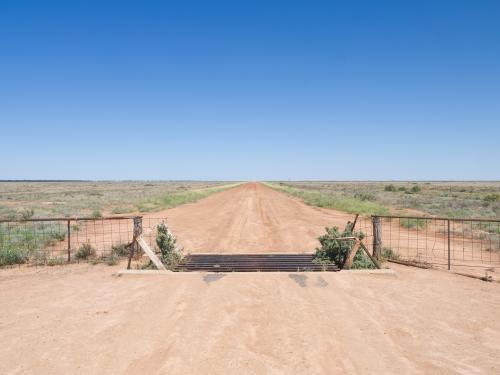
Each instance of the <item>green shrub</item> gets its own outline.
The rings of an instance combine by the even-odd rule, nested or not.
[[[361,232],[353,232],[351,229],[351,225],[349,222],[344,231],[340,232],[338,227],[325,228],[326,234],[319,237],[318,239],[322,247],[317,248],[314,258],[314,262],[322,264],[334,262],[338,267],[343,267],[347,257],[355,243],[355,240],[338,240],[338,238],[345,237],[356,237],[360,239],[364,239],[364,234]],[[364,251],[360,249],[355,256],[351,268],[374,268],[374,266],[370,259],[362,252]]]
[[[121,206],[113,208],[112,213],[115,214],[122,214],[132,212],[134,211],[134,208],[132,207],[126,207]]]
[[[387,215],[390,211],[379,203],[354,197],[343,197],[316,191],[309,191],[285,185],[280,183],[281,184],[266,184],[270,187],[296,197],[302,199],[305,204],[312,206],[336,209],[350,213],[366,215]],[[363,197],[366,198],[374,199],[373,195],[370,194]]]
[[[85,243],[80,246],[75,255],[77,259],[87,259],[90,257],[95,257],[96,253],[96,251],[89,243]]]
[[[113,266],[118,264],[119,262],[119,257],[115,255],[112,254],[112,255],[106,258],[105,263],[109,266]]]
[[[106,259],[102,256],[98,257],[94,256],[89,259],[90,264],[95,265],[105,262]]]
[[[53,258],[49,258],[46,263],[48,267],[49,266],[53,266],[60,265],[64,264],[64,259],[60,257],[55,257]]]
[[[27,220],[31,219],[34,215],[34,209],[30,208],[31,209],[25,209],[21,211],[21,217],[23,220]]]
[[[116,245],[113,245],[112,248],[112,255],[119,257],[121,257],[128,256],[130,252],[126,245],[124,244],[120,244]]]
[[[388,185],[386,185],[384,189],[386,191],[392,192],[396,192],[397,190],[396,186],[395,186],[392,184]]]
[[[382,254],[383,258],[395,260],[399,259],[399,255],[392,250],[391,248],[385,247],[382,250]]]
[[[18,249],[12,246],[4,247],[2,246],[0,249],[0,266],[5,266],[17,264],[21,264],[27,262],[29,255],[28,251],[22,249]]]
[[[47,264],[49,259],[48,255],[46,252],[42,251],[34,251],[36,252],[31,252],[27,261],[28,264],[28,262],[33,265],[38,266],[42,266]]]
[[[398,191],[400,191],[404,192],[408,189],[405,188],[407,187],[402,186],[398,187]]]
[[[98,209],[94,209],[91,215],[92,218],[101,218],[102,216],[102,214],[100,210]]]
[[[354,198],[358,199],[362,201],[374,201],[375,199],[375,195],[370,193],[362,192],[358,192],[354,194]]]
[[[500,194],[496,193],[492,193],[487,195],[483,198],[484,201],[489,203],[493,202],[497,202],[500,201]]]
[[[429,219],[408,218],[402,218],[401,217],[400,222],[401,227],[408,229],[424,229],[427,227]]]
[[[421,191],[421,187],[417,184],[413,186],[412,187],[410,190],[412,193],[419,193]]]
[[[162,222],[157,227],[157,232],[156,243],[160,251],[160,260],[169,268],[173,268],[182,261],[182,250],[177,249],[175,236],[170,232],[166,224]]]
[[[51,237],[61,242],[65,240],[66,236],[66,232],[61,230],[62,231],[53,232],[51,233]]]
[[[491,223],[483,224],[481,224],[479,229],[481,229],[489,233],[495,234],[499,234],[500,236],[500,223],[496,223],[492,222]]]

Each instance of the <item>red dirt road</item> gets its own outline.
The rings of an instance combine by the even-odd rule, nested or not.
[[[498,374],[500,370],[500,286],[443,272],[395,266],[397,275],[373,275],[344,271],[332,273],[236,273],[229,274],[179,273],[159,276],[149,275],[112,276],[121,266],[75,264],[71,266],[0,269],[0,374],[277,374]]]
[[[247,183],[211,196],[201,201],[148,215],[152,217],[167,217],[169,225],[186,252],[204,252],[237,253],[250,252],[255,253],[268,252],[313,252],[318,243],[317,237],[324,233],[325,226],[336,225],[343,228],[348,220],[352,220],[354,216],[344,213],[307,206],[299,200],[278,192],[259,183]]]

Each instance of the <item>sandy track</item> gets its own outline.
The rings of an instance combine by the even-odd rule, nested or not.
[[[367,373],[382,374],[477,373],[494,374],[500,372],[500,285],[470,279],[439,271],[395,267],[399,275],[362,275],[348,272],[291,274],[285,273],[219,274],[184,273],[165,276],[111,276],[119,267],[71,265],[51,268],[1,270],[0,275],[0,373],[101,374],[300,374]]]
[[[194,204],[190,204],[146,215],[150,217],[167,217],[169,225],[187,252],[219,252],[223,253],[262,252],[312,252],[318,244],[317,237],[324,233],[324,226],[338,225],[343,228],[348,220],[352,219],[354,215],[307,206],[299,200],[285,195],[258,183],[248,183],[213,195]]]

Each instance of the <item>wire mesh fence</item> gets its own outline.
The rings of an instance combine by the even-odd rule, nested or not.
[[[55,218],[5,221],[0,221],[0,266],[28,263],[33,264],[60,264],[66,262],[75,262],[107,258],[114,256],[124,256],[128,254],[130,245],[133,239],[133,217],[108,217],[106,218]],[[166,218],[142,218],[143,236],[150,245],[155,248],[156,226]]]
[[[361,218],[356,226],[356,230],[363,232],[366,237],[365,241],[373,252],[374,229],[373,218],[379,218],[380,224],[381,255],[389,259],[413,262],[451,269],[494,269],[500,267],[500,220],[494,219],[462,219],[423,217],[399,216],[375,216],[371,218]]]

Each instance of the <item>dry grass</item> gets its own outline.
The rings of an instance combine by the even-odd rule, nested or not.
[[[169,181],[127,181],[123,182],[93,181],[72,181],[70,182],[0,182],[0,218],[9,219],[23,218],[28,213],[34,217],[89,216],[126,214],[159,210],[200,199],[210,194],[233,185],[225,182]]]
[[[295,196],[302,197],[307,204],[336,208],[348,212],[356,210],[361,213],[381,213],[384,208],[394,214],[415,214],[454,217],[500,218],[500,200],[495,197],[500,197],[500,181],[486,182],[322,182],[305,181],[301,182],[277,182],[272,184]],[[341,206],[343,202],[347,204],[347,208]]]

